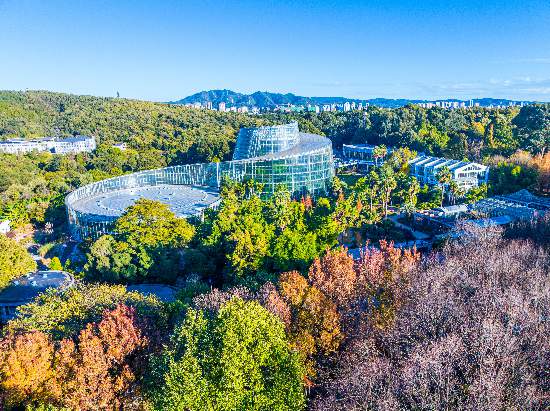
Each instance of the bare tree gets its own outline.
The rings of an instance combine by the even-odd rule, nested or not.
[[[541,410],[550,408],[550,252],[525,240],[504,240],[502,230],[496,228],[484,229],[464,226],[462,240],[447,246],[442,252],[428,256],[409,277],[392,326],[382,330],[363,318],[362,330],[348,341],[342,351],[324,366],[320,374],[320,381],[309,407],[314,410],[384,410],[407,409],[430,410],[499,410],[518,409]]]

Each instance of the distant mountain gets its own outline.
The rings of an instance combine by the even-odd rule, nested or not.
[[[366,103],[370,100],[352,99],[341,97],[308,97],[300,96],[290,93],[285,94],[259,91],[249,94],[244,94],[228,90],[211,90],[200,92],[176,101],[169,102],[169,104],[187,104],[212,102],[215,107],[221,102],[225,102],[228,107],[232,106],[265,107],[272,108],[277,106],[289,104],[294,105],[300,105],[315,104],[319,105],[326,104],[342,104],[346,102]],[[375,99],[380,101],[380,105],[391,106],[393,102],[398,105],[407,104],[408,100],[404,103],[405,100],[397,100]]]
[[[308,97],[300,96],[290,93],[285,94],[259,91],[249,94],[245,94],[225,89],[223,90],[209,90],[200,92],[176,101],[168,102],[168,104],[190,104],[199,103],[204,104],[211,101],[215,108],[220,102],[224,102],[227,107],[236,106],[241,106],[265,108],[272,108],[283,105],[300,105],[304,106],[308,105],[341,104],[348,102],[360,103],[389,108],[401,107],[413,103],[421,103],[428,102],[431,100],[390,99],[383,98],[365,99],[353,99],[342,97]],[[511,103],[520,103],[518,101],[503,99],[482,98],[480,99],[473,99],[473,103],[479,103],[480,106],[487,106],[508,105]],[[458,102],[468,101],[470,100],[449,99],[437,101]]]

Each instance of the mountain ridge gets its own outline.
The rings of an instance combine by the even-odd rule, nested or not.
[[[363,99],[340,97],[314,97],[299,96],[292,93],[276,93],[265,91],[257,91],[250,94],[241,93],[226,89],[215,89],[213,90],[204,90],[183,98],[179,100],[167,102],[169,104],[190,104],[199,103],[203,104],[211,102],[215,108],[221,102],[225,103],[227,107],[236,106],[241,106],[267,108],[272,108],[283,105],[315,105],[352,103],[352,102],[372,105],[382,107],[392,108],[404,106],[410,104],[432,102],[437,100],[413,99],[395,99],[381,98]],[[479,103],[480,106],[499,105],[508,105],[511,103],[518,103],[522,102],[518,100],[487,98],[477,98],[471,100],[475,103]],[[448,99],[441,99],[436,101],[459,102],[466,102],[470,100],[450,98]]]

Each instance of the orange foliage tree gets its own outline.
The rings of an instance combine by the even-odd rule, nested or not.
[[[9,335],[2,341],[3,353],[0,359],[0,372],[2,393],[6,404],[11,406],[44,404],[73,409],[88,410],[121,408],[135,387],[133,383],[143,367],[141,360],[151,341],[148,325],[136,315],[135,309],[124,305],[119,305],[113,311],[106,310],[100,322],[88,324],[75,341],[67,338],[55,344],[48,335],[42,332],[35,332],[18,335]]]
[[[342,309],[348,306],[356,296],[357,281],[358,277],[354,265],[354,261],[345,248],[341,247],[332,251],[327,250],[326,254],[321,258],[315,259],[309,270],[309,279],[313,285],[322,291]]]
[[[323,292],[310,284],[297,270],[281,274],[279,282],[280,298],[288,305],[291,318],[287,328],[292,345],[305,357],[309,375],[314,375],[313,358],[319,354],[325,355],[336,351],[340,344],[343,337],[340,327],[340,317],[335,304],[325,296]],[[281,301],[273,295],[270,301],[277,301],[279,306]]]

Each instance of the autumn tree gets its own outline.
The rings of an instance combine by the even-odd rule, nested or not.
[[[71,340],[61,340],[59,349],[56,353],[56,368],[61,376],[60,382],[61,392],[60,401],[63,407],[86,410],[121,408],[126,401],[131,401],[130,394],[135,395],[136,380],[144,370],[144,354],[150,343],[149,328],[137,315],[135,309],[121,305],[111,311],[106,311],[99,323],[90,323],[80,334],[76,344]]]
[[[46,403],[51,403],[59,398],[58,373],[54,366],[55,349],[50,337],[46,334],[38,331],[28,333],[20,334],[10,333],[0,341],[0,406],[4,402],[5,407],[12,407],[24,404],[28,405]]]
[[[147,321],[139,317],[134,308],[120,305],[112,310],[106,310],[98,323],[89,323],[75,339],[64,339],[55,343],[48,334],[38,331],[21,334],[8,334],[1,342],[3,348],[0,360],[1,389],[7,405],[23,405],[32,406],[39,405],[82,410],[102,410],[119,409],[127,402],[139,401],[136,382],[144,370],[144,357],[149,346],[157,341],[153,335]]]
[[[312,285],[316,287],[324,293],[330,300],[335,302],[339,307],[343,309],[347,308],[355,297],[358,277],[354,265],[353,259],[344,247],[333,250],[328,250],[324,256],[315,260],[309,269],[308,277]]]
[[[374,310],[368,314],[376,319],[376,324],[381,327],[391,326],[396,311],[402,302],[402,295],[408,276],[416,266],[420,258],[420,254],[415,250],[395,248],[392,242],[381,240],[379,248],[366,246],[362,252],[356,267],[358,279],[358,286],[356,291],[360,300],[365,301],[374,301],[373,305],[368,308]],[[355,314],[363,315],[362,311]]]
[[[363,331],[355,336],[329,367],[323,369],[320,386],[310,404],[312,410],[343,411],[353,409],[451,409],[490,410],[517,409],[543,410],[550,407],[548,373],[548,364],[550,360],[549,325],[545,314],[550,309],[548,273],[549,251],[528,241],[503,239],[501,229],[464,226],[466,237],[451,243],[436,255],[427,259],[418,269],[410,272],[391,326],[381,329],[374,324],[376,318],[363,318]],[[372,272],[379,273],[382,264],[370,257]]]
[[[340,316],[337,310],[336,304],[326,297],[324,293],[316,287],[311,285],[303,276],[295,271],[281,274],[278,286],[280,295],[289,308],[290,318],[287,329],[290,337],[291,343],[301,354],[305,360],[309,376],[315,375],[315,358],[319,355],[327,355],[336,351],[342,340],[343,336],[340,327]]]

